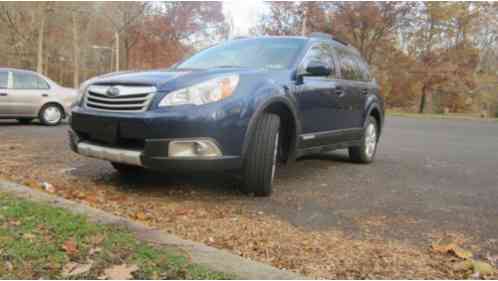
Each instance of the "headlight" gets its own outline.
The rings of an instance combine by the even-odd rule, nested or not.
[[[82,84],[79,89],[78,88],[77,94],[75,99],[71,105],[71,107],[79,105],[81,105],[82,100],[85,92],[86,92],[88,85]]]
[[[159,107],[168,106],[184,105],[188,104],[199,105],[215,102],[223,99],[232,95],[239,81],[239,75],[230,75],[209,80],[183,89],[177,90],[166,95],[159,104]]]

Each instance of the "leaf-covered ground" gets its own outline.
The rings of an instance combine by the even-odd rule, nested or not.
[[[7,279],[224,279],[228,277],[223,274],[212,272],[202,267],[189,263],[187,258],[170,250],[163,249],[137,241],[131,234],[124,230],[90,223],[82,216],[71,214],[64,210],[41,204],[13,198],[0,193],[0,279]]]
[[[249,198],[237,192],[236,183],[222,177],[205,177],[189,180],[164,175],[150,174],[142,178],[127,179],[119,177],[107,163],[78,156],[68,150],[66,142],[53,137],[48,130],[45,138],[32,139],[20,136],[1,136],[4,141],[0,145],[0,177],[20,183],[123,216],[131,218],[168,231],[183,238],[201,242],[242,256],[307,275],[314,278],[343,279],[457,279],[469,277],[473,271],[454,267],[462,260],[449,253],[433,251],[430,244],[419,245],[404,241],[390,239],[377,235],[368,235],[369,227],[389,227],[389,221],[385,218],[374,218],[361,222],[365,236],[358,238],[336,230],[313,230],[303,229],[278,218],[251,207],[252,202],[260,198]],[[475,246],[459,234],[434,234],[435,239],[448,236],[465,247]],[[294,204],[291,198],[281,204]],[[417,223],[406,220],[411,224]]]

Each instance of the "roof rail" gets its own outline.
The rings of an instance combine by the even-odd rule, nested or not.
[[[326,33],[320,32],[314,32],[310,34],[310,37],[315,38],[320,38],[333,40],[347,46],[351,45],[345,41],[341,40],[336,37]]]

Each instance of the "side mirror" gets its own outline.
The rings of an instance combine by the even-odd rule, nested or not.
[[[331,74],[332,70],[329,66],[324,63],[317,61],[310,61],[307,65],[305,71],[306,69],[306,76],[328,76]]]

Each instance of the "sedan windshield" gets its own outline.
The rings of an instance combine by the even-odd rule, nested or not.
[[[227,67],[239,67],[276,69],[277,70],[289,68],[306,41],[298,38],[259,38],[257,39],[241,39],[232,41],[201,51],[177,66],[177,69],[201,69]]]

